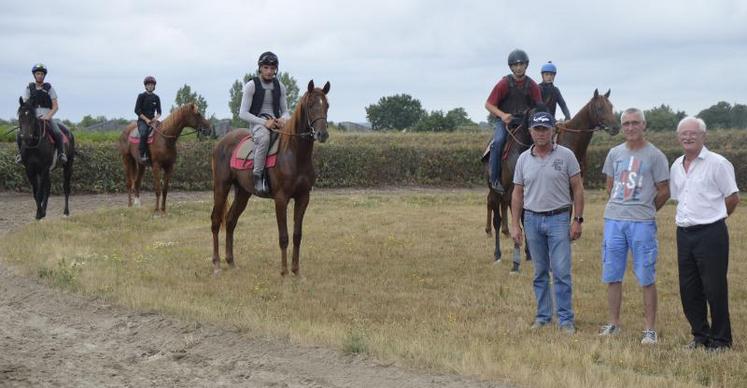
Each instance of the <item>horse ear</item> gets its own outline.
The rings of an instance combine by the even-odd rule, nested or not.
[[[598,89],[595,89],[594,94],[594,98],[598,97],[599,95]]]
[[[313,91],[315,87],[314,84],[313,79],[311,80],[310,81],[308,85],[308,92],[312,92]]]
[[[198,113],[198,108],[196,104],[192,103],[192,109],[193,113]]]
[[[611,89],[607,89],[609,90],[603,95],[608,98],[609,98],[609,97],[611,93]]]
[[[23,98],[19,96],[19,105],[22,106],[23,106]]]
[[[327,95],[329,91],[331,87],[331,86],[329,81],[327,81],[322,90],[326,96],[326,93]]]

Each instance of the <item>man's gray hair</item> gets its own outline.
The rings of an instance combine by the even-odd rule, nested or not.
[[[629,114],[634,114],[634,113],[639,115],[643,122],[646,122],[645,115],[643,111],[637,108],[630,107],[623,111],[620,117],[620,120],[622,123],[622,119],[624,115]]]
[[[703,120],[697,117],[691,116],[687,116],[680,121],[677,126],[677,130],[675,131],[679,132],[681,127],[685,124],[693,122],[697,123],[698,127],[700,131],[705,133],[707,129],[706,124]]]

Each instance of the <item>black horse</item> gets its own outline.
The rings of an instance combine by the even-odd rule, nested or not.
[[[54,145],[50,139],[49,133],[52,129],[48,121],[37,118],[35,110],[29,102],[24,103],[23,99],[19,98],[20,106],[18,110],[19,134],[21,141],[21,150],[22,162],[25,168],[28,179],[32,187],[37,207],[36,220],[46,217],[46,210],[51,186],[50,171],[56,168],[60,163],[57,159]],[[68,216],[70,212],[68,204],[75,151],[74,137],[71,132],[66,130],[69,142],[64,145],[68,161],[62,164],[64,181],[63,186],[65,197],[64,215]],[[61,129],[65,128],[60,124]]]

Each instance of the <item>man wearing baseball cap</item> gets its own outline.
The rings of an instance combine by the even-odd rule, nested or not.
[[[548,112],[536,112],[530,120],[530,132],[534,144],[518,158],[513,179],[514,187],[511,200],[512,220],[511,234],[517,245],[522,243],[521,214],[524,209],[524,225],[528,247],[534,262],[534,274],[533,283],[537,305],[537,310],[532,329],[542,328],[551,322],[553,315],[557,316],[560,329],[567,334],[574,334],[576,330],[572,299],[571,266],[571,241],[581,237],[584,204],[583,187],[579,163],[570,149],[553,143],[556,119]],[[553,277],[553,288],[556,306],[553,310],[553,299],[550,293],[549,280],[550,271]],[[572,211],[575,216],[571,218]]]

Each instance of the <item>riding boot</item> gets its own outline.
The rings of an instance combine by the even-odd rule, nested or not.
[[[141,136],[139,145],[140,161],[143,163],[147,163],[149,159],[148,157],[147,148],[148,134],[144,135],[146,136]]]
[[[63,136],[62,133],[54,130],[52,130],[52,134],[54,138],[55,142],[55,146],[58,153],[58,159],[63,163],[67,163],[68,160],[64,150]]]
[[[505,190],[502,185],[499,181],[496,181],[491,183],[491,187],[493,190],[499,194],[504,194],[505,192]]]
[[[263,171],[258,172],[254,171],[253,174],[254,188],[257,196],[269,196],[269,191],[267,185],[265,181]]]

